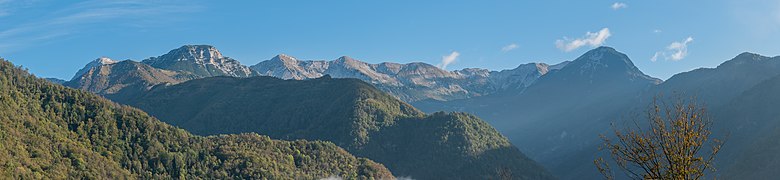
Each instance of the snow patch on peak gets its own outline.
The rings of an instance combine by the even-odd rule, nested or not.
[[[92,61],[87,64],[74,75],[71,79],[72,80],[79,79],[91,69],[97,67],[101,67],[99,66],[114,64],[118,62],[118,61],[111,59],[107,57],[101,57]]]
[[[118,61],[111,59],[107,57],[101,57],[97,59],[92,62],[95,62],[99,64],[113,64],[118,62]]]

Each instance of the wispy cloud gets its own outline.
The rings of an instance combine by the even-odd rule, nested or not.
[[[0,17],[6,16],[10,14],[10,9],[9,7],[12,1],[10,0],[0,0]]]
[[[613,10],[624,9],[622,8],[627,8],[628,6],[627,4],[620,2],[616,2],[612,4],[611,7]]]
[[[656,52],[651,58],[650,60],[653,62],[656,62],[658,58],[661,58],[659,57],[663,56],[663,52]]]
[[[662,33],[663,31],[659,29],[655,29],[651,32],[658,34],[656,33]]]
[[[595,32],[587,32],[585,36],[577,39],[570,40],[569,38],[565,37],[556,41],[556,47],[566,52],[568,52],[579,48],[583,46],[587,46],[596,47],[602,45],[611,34],[608,28],[604,28],[599,31],[594,33]]]
[[[455,61],[460,55],[460,53],[456,51],[452,51],[449,55],[442,56],[441,61],[437,66],[442,69],[446,69],[447,66]]]
[[[0,30],[0,47],[7,48],[4,50],[22,48],[49,40],[66,36],[76,34],[90,27],[97,25],[133,27],[142,27],[146,25],[156,25],[163,24],[170,21],[170,16],[177,14],[197,12],[202,8],[193,4],[174,1],[130,0],[124,1],[87,1],[69,5],[64,8],[50,12],[30,21],[8,26],[9,28]],[[0,9],[3,3],[11,0],[0,0]]]
[[[502,47],[501,51],[504,52],[508,52],[513,50],[519,47],[516,43],[512,43],[512,44],[507,45],[503,47]]]
[[[693,40],[693,38],[689,36],[690,37],[688,37],[682,41],[677,42],[673,42],[669,45],[668,45],[664,51],[660,51],[656,52],[650,60],[654,62],[658,60],[658,59],[662,57],[667,60],[679,61],[680,60],[684,59],[688,54],[688,44],[690,44]]]

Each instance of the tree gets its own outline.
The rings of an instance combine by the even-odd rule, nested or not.
[[[649,129],[642,129],[638,122],[634,121],[635,128],[627,128],[621,132],[615,127],[613,140],[601,134],[604,144],[601,149],[609,152],[616,165],[632,179],[701,179],[708,170],[715,171],[712,165],[713,160],[723,145],[723,141],[714,138],[710,139],[712,123],[704,107],[696,102],[695,97],[687,101],[679,97],[672,106],[661,102],[656,98],[651,105],[647,113]],[[594,162],[598,170],[607,179],[615,179],[609,164],[602,158],[597,158]],[[709,151],[704,151],[706,144],[710,146]]]

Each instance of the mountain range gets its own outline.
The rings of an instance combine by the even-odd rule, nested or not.
[[[490,71],[485,69],[471,68],[454,71],[447,71],[432,65],[418,62],[405,64],[391,63],[370,64],[346,56],[330,61],[299,60],[291,56],[282,54],[247,68],[232,58],[223,56],[215,47],[207,45],[186,45],[162,55],[135,62],[131,60],[117,61],[104,57],[96,59],[77,72],[71,80],[66,82],[67,86],[83,89],[105,95],[110,95],[128,87],[133,91],[142,91],[159,84],[173,84],[192,79],[217,76],[248,77],[258,75],[300,80],[318,78],[328,74],[334,78],[357,78],[369,83],[386,92],[405,101],[410,102],[430,99],[441,100],[461,99],[503,92],[521,92],[538,78],[550,71],[564,67],[568,62],[552,65],[541,63],[523,64],[514,69],[498,71]],[[132,64],[124,66],[139,66],[134,69],[115,69],[116,64]],[[138,79],[138,82],[119,81],[115,79]],[[142,76],[137,78],[126,76]]]
[[[780,91],[777,85],[780,74],[780,57],[767,57],[752,53],[743,53],[713,68],[702,68],[677,74],[663,82],[645,75],[636,69],[627,57],[611,48],[601,47],[588,52],[557,72],[551,72],[541,78],[524,92],[513,94],[498,94],[453,101],[415,101],[413,105],[427,112],[443,111],[462,111],[476,114],[495,126],[525,153],[542,164],[561,179],[600,178],[592,163],[593,159],[605,156],[598,152],[601,143],[598,134],[610,134],[611,129],[627,126],[640,118],[652,100],[671,102],[683,97],[694,97],[708,109],[714,122],[713,137],[727,142],[717,158],[715,177],[739,178],[750,177],[754,178],[773,177],[774,171],[764,167],[778,167],[774,163],[780,158],[766,154],[779,146],[767,138],[778,136],[772,132],[780,125],[771,108],[780,105],[780,101],[773,101],[778,95],[769,92]]]
[[[482,120],[472,115],[435,113],[428,116],[394,96],[378,90],[374,86],[403,90],[404,86],[396,77],[404,77],[413,82],[457,80],[466,83],[462,74],[468,72],[472,75],[485,70],[471,69],[454,72],[445,71],[424,63],[372,65],[346,57],[333,61],[305,61],[300,64],[325,64],[327,71],[307,75],[284,73],[290,81],[265,77],[241,78],[245,75],[206,74],[211,66],[201,66],[202,62],[217,62],[203,59],[228,59],[210,46],[195,46],[187,45],[163,55],[138,62],[130,60],[118,61],[108,61],[104,57],[87,64],[79,78],[63,83],[68,86],[97,93],[118,102],[141,108],[164,121],[199,135],[229,134],[254,132],[280,139],[291,140],[301,139],[330,141],[358,156],[381,160],[383,164],[388,164],[396,175],[425,179],[448,178],[498,178],[498,171],[511,174],[518,179],[554,179],[551,175],[539,165],[525,156],[504,137]],[[515,70],[500,72],[502,80],[525,83],[508,77],[530,70],[546,73],[549,66],[542,64],[529,64]],[[250,68],[258,75],[269,74],[258,72],[264,63],[279,62],[293,62],[294,58],[282,54],[269,61],[264,61]],[[385,68],[383,73],[395,72],[394,77],[379,81],[369,80],[390,76],[374,71]],[[350,72],[370,84],[348,78]],[[514,87],[506,86],[501,89],[525,88],[523,83]],[[524,78],[532,80],[541,74],[531,74]],[[218,72],[236,72],[228,69],[223,69]],[[239,107],[252,107],[247,110]],[[368,74],[377,76],[360,76]],[[217,65],[213,67],[229,67]]]
[[[336,78],[356,78],[368,82],[389,93],[403,100],[410,102],[428,99],[447,100],[460,99],[485,95],[505,91],[521,91],[550,70],[562,68],[566,63],[551,66],[543,63],[531,63],[521,65],[514,69],[501,71],[491,71],[484,69],[470,68],[454,71],[447,71],[432,65],[418,62],[405,64],[392,63],[388,62],[376,64],[371,64],[354,59],[350,57],[344,56],[332,61],[303,61],[283,54],[249,67],[261,75],[270,76],[285,79],[294,79],[299,80],[317,78],[327,75]]]
[[[270,76],[282,79],[318,81],[322,78],[353,78],[361,80],[431,115],[441,111],[464,112],[476,115],[494,127],[522,152],[541,164],[559,179],[600,178],[593,166],[592,160],[603,155],[598,150],[602,142],[598,134],[608,134],[613,127],[625,125],[644,111],[653,99],[672,100],[676,97],[693,96],[706,105],[714,121],[715,137],[728,139],[717,160],[715,177],[772,177],[776,163],[780,158],[768,153],[779,147],[771,137],[777,137],[778,120],[772,108],[778,105],[774,99],[780,72],[780,58],[763,56],[752,53],[743,53],[713,68],[702,68],[677,74],[665,81],[646,75],[634,65],[628,56],[610,47],[598,47],[575,59],[554,65],[539,63],[523,64],[514,69],[498,71],[470,68],[448,72],[426,63],[388,63],[370,64],[346,56],[333,60],[300,60],[287,55],[280,55],[249,67],[249,76]],[[149,66],[162,71],[170,71],[164,80],[141,79],[137,82],[107,81],[106,85],[91,89],[79,84],[101,84],[97,83],[76,83],[72,80],[64,83],[69,86],[95,92],[115,100],[132,104],[125,97],[140,97],[180,86],[176,84],[213,76],[204,74],[196,75],[192,69],[162,69],[169,66]],[[110,71],[111,73],[85,73],[81,79],[104,79],[90,76],[111,76],[135,78],[126,74],[144,74],[135,72]],[[329,139],[350,152],[360,154],[342,141]],[[222,106],[238,102],[218,102],[204,101]],[[285,139],[292,136],[285,134],[271,137]],[[168,62],[178,62],[177,58],[169,58]],[[194,46],[210,50],[210,46]],[[104,64],[99,67],[111,67],[113,64]],[[146,60],[137,63],[148,65]],[[186,92],[182,89],[170,92]],[[105,87],[120,87],[113,90]],[[146,109],[150,111],[164,107]],[[392,171],[394,166],[386,164]],[[258,132],[249,130],[240,132]]]

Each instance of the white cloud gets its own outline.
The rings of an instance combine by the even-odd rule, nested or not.
[[[655,29],[654,28],[653,33],[660,33],[663,31],[659,29]]]
[[[627,4],[620,2],[616,2],[612,4],[611,7],[614,10],[622,9],[623,8],[627,8],[628,6]]]
[[[513,43],[508,45],[507,45],[502,48],[501,50],[502,52],[506,52],[511,51],[519,47],[517,44]]]
[[[693,37],[689,37],[684,40],[685,41],[679,42],[674,42],[667,47],[667,50],[669,50],[673,52],[671,56],[671,60],[680,60],[686,57],[688,53],[687,46],[689,43],[693,41]]]
[[[568,52],[579,48],[583,46],[589,46],[596,47],[602,45],[611,34],[608,28],[604,28],[599,31],[594,33],[595,32],[587,32],[585,36],[581,38],[570,40],[564,36],[564,39],[560,39],[556,41],[556,47],[566,52]]]
[[[437,65],[438,67],[442,69],[446,69],[447,66],[452,63],[457,59],[460,54],[459,52],[455,51],[454,51],[448,55],[442,57],[441,63]]]
[[[663,56],[663,52],[656,52],[650,60],[653,62],[656,62],[659,57]]]
[[[668,45],[664,51],[660,51],[656,52],[652,58],[650,60],[654,62],[657,61],[658,58],[663,57],[667,60],[678,61],[684,59],[688,54],[688,44],[692,42],[693,38],[689,36],[685,39],[681,41],[677,42],[673,42],[669,45]]]

